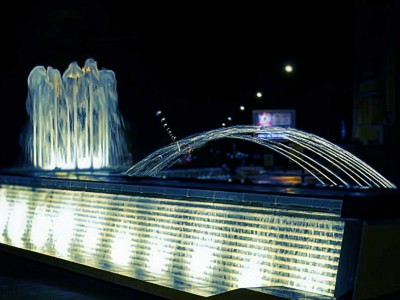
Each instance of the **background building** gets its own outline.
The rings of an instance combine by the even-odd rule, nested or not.
[[[400,56],[398,44],[399,40],[399,34],[397,29],[399,25],[399,5],[397,1],[382,1],[378,4],[371,4],[371,1],[359,1],[355,11],[353,59],[354,63],[354,91],[353,114],[353,131],[354,151],[363,158],[370,162],[379,170],[388,176],[395,176],[399,169],[400,161],[398,154],[400,150],[400,106],[399,69]]]

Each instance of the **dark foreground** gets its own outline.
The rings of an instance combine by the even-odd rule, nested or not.
[[[161,300],[165,299],[126,288],[61,269],[5,253],[0,251],[0,299],[55,299],[53,300],[64,299],[88,300],[97,299],[132,299],[155,300]]]

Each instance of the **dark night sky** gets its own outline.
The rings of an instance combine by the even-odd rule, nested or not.
[[[281,1],[277,4],[266,3],[261,6],[226,5],[222,6],[193,4],[179,7],[165,6],[140,7],[133,3],[131,8],[117,1],[86,1],[41,1],[24,5],[16,3],[2,13],[12,16],[12,21],[1,20],[1,27],[3,59],[0,70],[3,105],[0,115],[2,144],[1,155],[1,166],[16,164],[21,151],[18,144],[19,134],[27,120],[25,101],[27,94],[27,78],[31,69],[36,65],[51,66],[63,72],[70,62],[76,61],[82,66],[87,58],[95,58],[99,67],[113,70],[117,76],[120,109],[129,125],[131,141],[140,157],[170,141],[155,115],[156,109],[163,111],[174,133],[178,138],[217,127],[231,114],[235,124],[251,123],[251,108],[295,108],[297,112],[297,124],[299,128],[333,139],[339,135],[341,118],[350,120],[352,95],[352,59],[353,9],[351,5],[316,4],[293,1]],[[281,68],[288,60],[295,63],[296,71],[292,76],[285,76]],[[256,101],[255,94],[259,90],[264,92],[264,99]],[[248,111],[240,113],[238,107],[245,104]]]

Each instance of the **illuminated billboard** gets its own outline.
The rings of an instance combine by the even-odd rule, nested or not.
[[[268,126],[287,127],[295,128],[295,120],[296,122],[295,114],[295,110],[287,109],[274,109],[270,110],[253,110],[253,125],[270,127]]]

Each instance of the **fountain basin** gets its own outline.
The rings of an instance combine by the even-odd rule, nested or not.
[[[394,255],[400,231],[399,213],[393,209],[398,190],[362,190],[268,186],[253,186],[123,177],[105,172],[58,173],[54,172],[37,172],[33,174],[15,171],[5,172],[0,176],[0,241],[2,250],[16,252],[93,276],[174,299],[186,299],[188,295],[199,298],[233,294],[239,290],[250,290],[261,295],[273,295],[294,299],[306,296],[317,299],[334,299],[350,292],[366,295],[381,295],[399,288],[393,275],[399,262]],[[392,272],[385,272],[385,276],[378,276],[371,269],[382,267],[386,263]],[[376,240],[380,241],[380,245],[389,255],[384,258],[369,249],[378,247]]]

